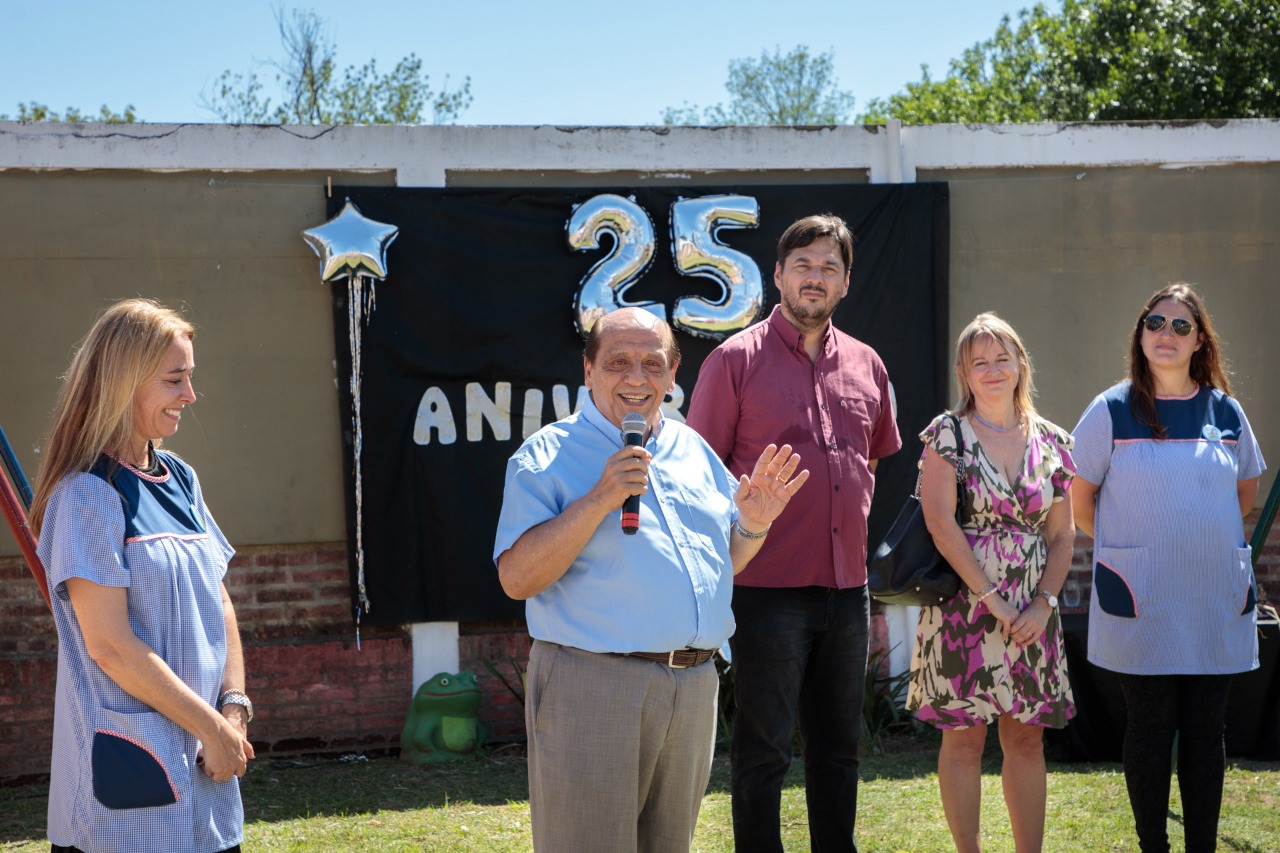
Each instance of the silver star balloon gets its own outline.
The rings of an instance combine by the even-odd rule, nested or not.
[[[398,234],[398,228],[366,218],[348,198],[340,213],[323,225],[302,232],[304,238],[321,260],[321,280],[330,283],[353,274],[366,274],[377,279],[386,278],[386,250]]]
[[[367,219],[350,200],[346,199],[340,214],[321,226],[301,232],[304,238],[321,260],[321,280],[326,283],[333,283],[345,277],[347,281],[348,330],[351,359],[350,391],[352,400],[353,464],[356,519],[355,525],[357,566],[356,643],[360,650],[360,619],[370,608],[365,581],[362,520],[362,448],[363,440],[361,403],[362,357],[362,328],[367,325],[376,306],[375,283],[387,276],[386,252],[388,247],[398,234],[398,227]]]

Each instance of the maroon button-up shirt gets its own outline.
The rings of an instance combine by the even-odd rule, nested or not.
[[[902,442],[894,420],[888,374],[873,349],[829,325],[815,364],[806,353],[802,335],[776,307],[768,319],[730,337],[704,360],[691,400],[687,424],[699,432],[736,476],[749,475],[764,446],[790,444],[800,455],[811,476],[775,522],[760,551],[734,583],[760,587],[820,586],[846,588],[866,584],[867,520],[875,481],[870,463],[900,449]]]

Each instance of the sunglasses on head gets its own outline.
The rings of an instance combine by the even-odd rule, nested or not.
[[[1194,323],[1189,320],[1178,318],[1171,319],[1159,314],[1149,314],[1143,319],[1143,324],[1147,330],[1153,333],[1157,333],[1165,327],[1166,323],[1171,323],[1173,333],[1180,337],[1186,337],[1190,335],[1194,327]]]

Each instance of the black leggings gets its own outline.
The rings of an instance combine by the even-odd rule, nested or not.
[[[1215,850],[1226,763],[1224,744],[1229,675],[1176,675],[1146,676],[1119,674],[1127,709],[1127,725],[1123,750],[1123,768],[1142,853],[1165,853],[1170,850],[1167,832],[1172,756],[1177,735],[1177,773],[1182,802],[1186,853]]]

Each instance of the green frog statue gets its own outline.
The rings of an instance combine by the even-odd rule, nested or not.
[[[471,758],[484,742],[484,729],[477,719],[480,695],[475,674],[468,670],[456,674],[438,673],[418,688],[411,703],[401,735],[401,758],[416,765]]]

